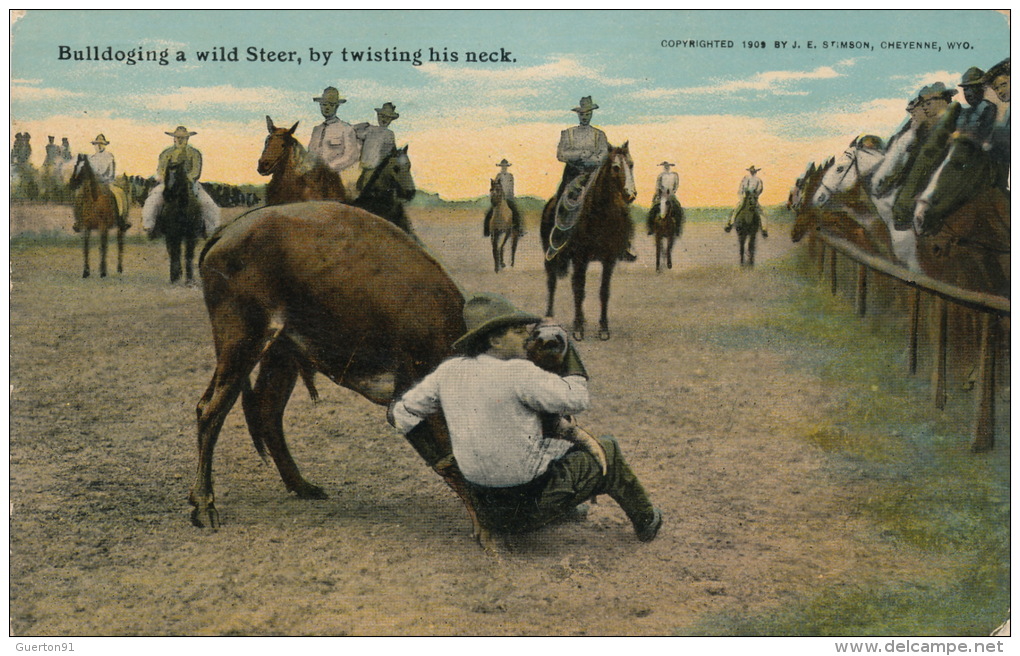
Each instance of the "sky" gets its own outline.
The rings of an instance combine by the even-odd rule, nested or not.
[[[807,164],[841,152],[858,133],[891,136],[906,117],[905,104],[924,85],[940,80],[953,89],[969,66],[989,67],[1009,56],[1009,18],[992,10],[534,11],[124,11],[30,10],[11,27],[11,145],[18,131],[32,134],[33,162],[41,165],[47,136],[68,137],[74,152],[93,152],[90,143],[99,132],[107,136],[120,173],[153,175],[159,152],[173,143],[167,133],[180,124],[197,133],[190,142],[204,154],[203,180],[233,183],[267,183],[255,168],[266,134],[266,115],[281,127],[299,123],[296,135],[305,144],[322,117],[313,98],[332,85],[346,98],[337,115],[350,123],[375,121],[375,108],[392,101],[401,115],[391,126],[400,145],[408,144],[417,186],[452,200],[483,196],[503,157],[511,161],[517,195],[551,196],[563,172],[555,154],[560,131],[578,123],[573,109],[585,95],[599,105],[591,122],[605,131],[611,144],[630,143],[641,205],[649,202],[661,161],[673,162],[681,178],[679,197],[684,206],[727,206],[736,203],[738,184],[751,164],[762,170],[765,204],[781,203]],[[197,54],[222,47],[240,61],[201,61]],[[166,49],[168,61],[125,62],[134,53],[160,55]],[[74,57],[107,53],[122,61],[79,61]],[[272,61],[259,51],[283,54],[292,61]],[[383,61],[353,61],[357,51]]]

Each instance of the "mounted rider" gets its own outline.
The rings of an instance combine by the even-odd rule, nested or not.
[[[680,234],[682,224],[683,210],[676,196],[679,185],[679,175],[670,169],[676,165],[665,160],[659,164],[664,168],[657,177],[655,185],[655,192],[647,218],[647,232],[650,236],[654,233],[655,223],[659,217],[665,217],[669,206],[673,207],[674,224],[673,229],[674,235]]]
[[[739,215],[741,211],[747,208],[753,209],[759,217],[760,227],[763,237],[768,238],[766,214],[758,201],[763,189],[763,181],[757,177],[757,173],[762,170],[752,165],[747,170],[749,174],[743,177],[738,188],[739,203],[735,210],[730,214],[724,230],[730,233],[735,217]]]
[[[202,155],[197,149],[189,145],[189,138],[197,133],[189,130],[183,126],[178,126],[174,131],[164,133],[173,138],[175,144],[160,153],[155,177],[157,184],[148,194],[142,209],[143,227],[149,233],[156,227],[156,222],[164,203],[163,195],[167,170],[172,165],[184,164],[186,176],[191,184],[201,210],[203,225],[206,235],[212,234],[220,224],[220,209],[198,181],[202,168]]]
[[[345,187],[349,187],[350,174],[346,172],[357,163],[361,156],[361,149],[356,132],[350,124],[335,116],[339,105],[346,103],[346,98],[342,97],[335,87],[329,86],[324,89],[321,96],[312,99],[319,104],[321,113],[325,120],[313,128],[307,151],[342,177]]]
[[[104,134],[100,134],[90,143],[95,146],[95,152],[88,156],[89,163],[99,182],[106,185],[114,196],[117,207],[117,217],[118,227],[123,230],[127,230],[132,225],[126,222],[127,208],[127,197],[124,189],[116,184],[116,167],[114,155],[106,147],[109,143]]]
[[[1004,190],[1009,191],[1010,157],[1010,57],[1006,59],[991,68],[985,75],[983,79],[985,85],[995,93],[997,97],[1004,105],[1004,109],[994,125],[988,140],[983,146],[985,150],[989,152],[996,164],[996,186]]]
[[[556,194],[558,213],[561,200],[566,193],[567,201],[579,202],[587,185],[593,178],[592,174],[602,165],[608,155],[609,147],[606,133],[590,124],[593,112],[600,107],[592,101],[591,95],[581,98],[578,106],[571,110],[578,114],[579,125],[562,131],[557,149],[557,159],[565,164],[563,176]],[[633,261],[638,258],[629,246],[619,258],[626,261]]]
[[[496,165],[501,168],[501,172],[496,175],[495,180],[500,186],[503,192],[505,201],[511,212],[513,229],[517,232],[519,237],[526,234],[522,226],[521,217],[515,198],[514,183],[514,176],[507,169],[512,165],[505,157]],[[489,236],[490,232],[490,224],[492,213],[491,208],[486,214],[483,227],[483,232],[484,236]]]
[[[356,184],[357,191],[362,191],[376,169],[396,148],[395,134],[388,126],[401,115],[395,111],[395,104],[386,101],[381,108],[376,108],[378,125],[372,125],[368,123],[360,123],[353,126],[357,139],[361,142],[360,153],[360,161],[361,173]]]

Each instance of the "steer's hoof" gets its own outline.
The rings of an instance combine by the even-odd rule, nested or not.
[[[303,481],[300,485],[295,486],[294,491],[300,499],[327,499],[328,495],[323,488]]]
[[[196,507],[191,514],[191,521],[194,526],[200,528],[208,527],[217,530],[220,526],[218,512],[213,506],[209,506],[204,509]],[[203,523],[203,516],[207,523]]]

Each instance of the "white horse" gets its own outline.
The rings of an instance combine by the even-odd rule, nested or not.
[[[912,127],[899,133],[891,140],[888,148],[883,150],[880,139],[870,136],[858,137],[826,173],[812,201],[813,206],[823,207],[833,199],[850,193],[860,185],[874,207],[878,219],[885,224],[889,234],[893,255],[911,271],[921,271],[917,255],[917,240],[913,230],[895,230],[893,216],[893,207],[899,188],[889,185],[901,171],[908,159],[909,149],[913,143],[916,133]],[[871,234],[875,228],[875,216],[869,212],[851,211],[855,219]]]

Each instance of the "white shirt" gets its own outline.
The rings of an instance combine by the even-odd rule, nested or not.
[[[101,182],[108,184],[112,183],[115,179],[116,175],[115,170],[115,162],[114,157],[110,151],[106,150],[99,152],[95,152],[88,155],[90,165],[96,175]]]
[[[762,193],[763,187],[762,180],[753,175],[747,175],[742,180],[737,195],[742,196],[747,193],[751,193],[756,197]]]
[[[514,200],[514,178],[512,174],[507,171],[502,171],[496,175],[496,181],[500,184],[504,193],[504,197],[508,200]]]
[[[590,125],[574,126],[562,131],[557,150],[557,159],[562,162],[589,168],[599,166],[609,153],[607,137],[603,131]]]
[[[339,119],[334,116],[313,128],[312,136],[308,148],[308,152],[322,160],[330,168],[338,174],[358,162],[360,155],[360,149],[354,128],[349,124]]]
[[[453,452],[462,473],[469,482],[488,487],[509,487],[528,483],[545,472],[550,462],[563,456],[572,445],[564,440],[543,437],[539,413],[572,414],[583,411],[590,404],[586,378],[579,376],[561,377],[543,370],[530,361],[522,359],[503,360],[484,354],[477,357],[458,357],[446,361],[409,391],[395,404],[393,413],[397,428],[406,434],[426,417],[443,411],[450,432]]]
[[[663,171],[658,175],[656,183],[656,193],[665,197],[673,196],[677,190],[679,185],[679,178],[678,174],[672,171]]]
[[[355,126],[355,131],[362,142],[360,161],[362,168],[371,169],[378,167],[391,152],[396,148],[395,135],[389,128],[373,125],[367,125],[359,132]]]

